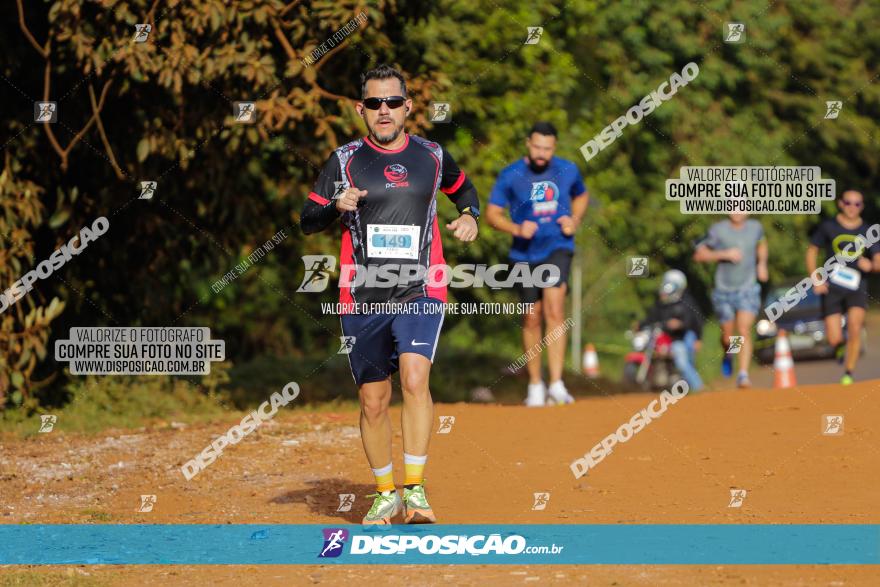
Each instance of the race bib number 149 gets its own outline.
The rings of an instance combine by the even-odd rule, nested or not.
[[[420,227],[407,225],[395,225],[367,224],[367,257],[374,258],[418,259]]]

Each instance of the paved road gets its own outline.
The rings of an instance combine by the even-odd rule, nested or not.
[[[857,382],[872,379],[880,379],[880,313],[869,314],[868,323],[868,342],[866,354],[861,357],[853,375]],[[798,384],[822,384],[837,383],[843,373],[843,367],[834,360],[807,360],[795,362],[795,375]],[[774,373],[772,365],[767,366],[753,366],[751,378],[755,387],[773,387]],[[719,384],[724,380],[718,380],[715,384]]]

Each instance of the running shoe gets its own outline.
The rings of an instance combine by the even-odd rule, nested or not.
[[[733,364],[732,359],[729,354],[725,354],[721,364],[722,377],[731,377],[733,373]]]
[[[752,386],[751,382],[747,373],[741,373],[737,377],[736,382],[737,388],[749,388]]]
[[[415,485],[412,489],[404,488],[404,521],[408,524],[436,523],[436,518],[431,508],[426,499],[424,485]]]
[[[546,399],[546,388],[543,382],[528,385],[527,397],[524,404],[528,407],[541,407],[545,405]]]
[[[574,398],[569,393],[562,380],[560,380],[551,384],[548,389],[547,396],[547,404],[549,405],[554,404],[561,405],[574,403]]]
[[[854,380],[852,376],[849,374],[845,374],[841,377],[840,382],[843,385],[849,385],[853,384]]]
[[[363,518],[362,525],[386,525],[391,524],[391,519],[402,511],[402,503],[400,497],[396,490],[391,490],[366,496],[375,498],[373,504],[365,517]]]
[[[844,363],[846,352],[846,346],[843,342],[835,347],[835,357],[838,363],[842,365]]]

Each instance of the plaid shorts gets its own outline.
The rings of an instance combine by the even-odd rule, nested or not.
[[[714,310],[720,322],[728,322],[734,320],[735,316],[738,311],[748,312],[757,315],[760,310],[761,301],[760,296],[761,289],[760,284],[756,283],[734,290],[722,290],[714,289],[711,296]]]

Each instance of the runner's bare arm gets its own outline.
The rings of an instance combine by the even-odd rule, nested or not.
[[[757,273],[757,277],[760,282],[767,282],[769,278],[768,264],[769,248],[766,238],[762,238],[757,245],[757,265],[756,269]]]
[[[693,260],[697,262],[712,262],[730,260],[730,256],[729,249],[714,250],[704,244],[698,245],[693,256]]]
[[[807,249],[806,254],[806,265],[808,274],[812,275],[815,271],[817,267],[817,259],[819,248],[815,244],[810,244]],[[821,295],[827,292],[828,288],[827,283],[818,284],[814,282],[813,287],[814,294]]]
[[[710,227],[706,236],[697,245],[693,257],[694,262],[708,262],[729,261],[735,263],[741,262],[742,252],[737,248],[722,248],[723,244],[723,240],[719,238],[717,231],[718,223]]]
[[[521,236],[521,232],[520,225],[515,223],[507,218],[504,207],[489,203],[486,210],[486,220],[489,225],[499,231],[506,232],[515,236]]]
[[[558,218],[557,222],[560,226],[563,234],[567,236],[571,236],[575,234],[585,213],[587,206],[589,197],[587,191],[573,197],[571,205],[571,216],[565,215]]]
[[[581,194],[573,197],[571,206],[572,208],[572,216],[576,226],[579,226],[587,210],[589,202],[589,193],[585,191]]]
[[[872,263],[872,267],[871,272],[880,272],[880,242],[875,241],[868,247],[867,251],[867,255],[869,256]]]

